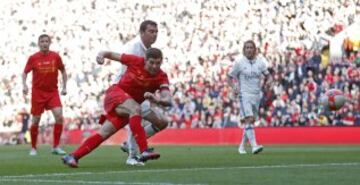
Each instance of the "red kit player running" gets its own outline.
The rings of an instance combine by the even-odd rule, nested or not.
[[[169,89],[169,83],[167,74],[160,69],[163,59],[162,52],[156,48],[151,48],[146,51],[145,58],[132,55],[114,53],[112,52],[100,52],[97,57],[97,63],[103,64],[105,58],[118,61],[127,66],[127,69],[119,82],[109,87],[105,93],[104,106],[106,114],[100,119],[101,127],[99,131],[87,139],[82,145],[69,155],[64,156],[62,159],[65,164],[71,167],[78,167],[78,160],[92,151],[100,145],[105,140],[122,128],[128,123],[138,145],[141,154],[139,160],[144,162],[150,159],[156,159],[161,156],[148,148],[145,132],[141,124],[142,118],[140,104],[147,99],[153,103],[164,106],[171,106],[171,97]],[[151,122],[159,122],[164,121],[154,111],[146,114],[143,118]],[[156,96],[156,91],[160,91],[160,97]]]

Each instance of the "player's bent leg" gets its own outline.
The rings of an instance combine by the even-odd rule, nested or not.
[[[148,138],[154,135],[158,132],[166,128],[168,124],[169,120],[164,117],[163,117],[153,109],[144,114],[146,116],[142,115],[144,119],[150,122],[152,124],[147,124],[145,127],[146,138]],[[145,161],[149,159],[155,159],[159,158],[161,156],[157,155],[152,156],[148,154],[153,152],[153,148],[148,148],[147,152],[144,153],[140,158],[141,161]],[[138,160],[136,155],[132,155],[131,153],[134,153],[134,150],[133,152],[129,152],[130,154],[128,158],[126,162],[126,164],[131,165],[136,165]],[[137,145],[133,136],[132,135],[129,141],[134,148],[136,147],[137,149]],[[144,159],[144,158],[148,158],[148,159]],[[143,110],[142,113],[144,113]]]
[[[151,137],[153,135],[162,129],[167,127],[167,123],[161,125],[157,125],[151,126],[151,122],[145,119],[144,118],[150,114],[153,114],[153,112],[156,114],[160,115],[157,111],[156,113],[156,109],[152,108],[151,105],[150,101],[146,100],[140,105],[141,111],[141,115],[143,119],[142,122],[146,135],[147,138]],[[127,141],[122,144],[121,146],[121,150],[124,152],[129,154],[129,156],[133,156],[137,155],[138,152],[137,149],[138,148],[134,139],[132,136],[132,134],[130,130],[129,133]],[[155,124],[159,123],[158,122],[157,120]]]
[[[129,124],[131,131],[132,132],[139,147],[141,152],[142,152],[147,149],[147,141],[146,141],[144,129],[143,129],[141,124],[140,107],[138,103],[134,100],[129,98],[115,108],[115,111],[118,116],[124,116],[124,115],[129,117]]]
[[[117,127],[116,129],[115,127],[110,121],[106,120],[103,125],[98,132],[98,134],[104,138],[105,139],[106,139],[118,131]]]
[[[160,157],[160,154],[148,149],[148,147],[144,129],[141,124],[140,107],[133,99],[127,99],[124,103],[116,107],[116,113],[120,115],[124,113],[128,113],[129,117],[129,125],[141,153],[140,156],[140,161],[144,162],[151,159],[156,159]]]

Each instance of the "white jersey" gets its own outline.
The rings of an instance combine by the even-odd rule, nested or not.
[[[234,65],[230,71],[228,75],[238,80],[238,86],[240,90],[240,96],[246,96],[250,95],[259,96],[261,95],[261,83],[262,75],[266,75],[269,73],[267,69],[267,62],[265,58],[257,56],[254,60],[249,61],[246,57],[242,56],[242,57],[236,59]]]
[[[143,43],[139,35],[126,44],[121,50],[121,53],[130,54],[145,58],[145,54],[147,49]],[[120,80],[122,76],[125,72],[127,68],[127,66],[125,65],[121,65],[118,76],[116,78],[114,83],[116,83]]]

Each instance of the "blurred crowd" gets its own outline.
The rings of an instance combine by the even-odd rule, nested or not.
[[[158,21],[159,33],[155,46],[163,50],[165,57],[163,68],[169,75],[174,100],[172,108],[166,112],[171,119],[170,128],[212,128],[235,127],[239,126],[239,103],[226,82],[226,75],[235,58],[241,55],[242,45],[245,40],[252,39],[258,44],[260,54],[267,58],[269,67],[276,80],[272,91],[265,91],[261,106],[258,126],[360,125],[360,89],[360,41],[351,41],[351,47],[344,41],[344,56],[329,60],[329,39],[348,27],[360,18],[360,0],[325,0],[321,1],[301,0],[249,0],[245,1],[231,0],[218,1],[214,0],[184,0],[180,3],[176,0],[106,0],[102,1],[48,0],[1,0],[0,28],[3,42],[0,51],[0,105],[1,109],[0,132],[21,131],[24,112],[30,112],[30,97],[22,94],[21,74],[29,56],[37,50],[37,37],[42,33],[47,33],[53,37],[51,49],[60,52],[68,73],[68,94],[61,97],[64,109],[66,129],[77,129],[98,128],[97,120],[102,111],[102,100],[104,91],[113,81],[120,66],[114,63],[108,63],[104,66],[97,65],[95,61],[96,54],[103,49],[116,51],[125,43],[137,35],[139,23],[146,19]],[[319,98],[325,91],[332,88],[342,89],[350,101],[343,109],[335,113],[320,109]],[[42,118],[41,124],[45,127],[53,122],[52,116],[47,112]]]

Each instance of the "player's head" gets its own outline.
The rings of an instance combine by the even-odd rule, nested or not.
[[[40,49],[40,51],[45,52],[49,51],[49,48],[51,43],[51,39],[49,35],[45,34],[41,34],[38,38],[38,46]]]
[[[247,59],[252,60],[254,59],[257,53],[257,50],[255,42],[251,40],[247,40],[244,44],[243,49],[243,53]]]
[[[157,37],[158,30],[157,25],[157,23],[151,20],[144,20],[140,25],[140,36],[142,41],[144,45],[148,48],[156,41]]]
[[[145,68],[149,73],[153,75],[157,74],[160,70],[160,67],[162,63],[163,57],[163,55],[160,49],[154,48],[150,48],[146,51],[145,62]]]

